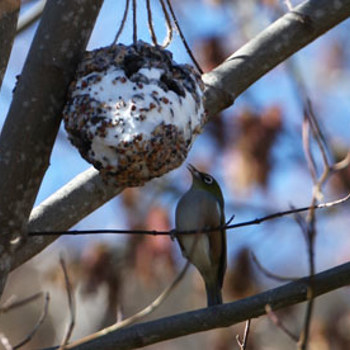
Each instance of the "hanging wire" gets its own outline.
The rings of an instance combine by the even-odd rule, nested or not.
[[[152,41],[155,46],[158,46],[157,38],[154,30],[152,18],[152,12],[150,2],[150,0],[146,0],[147,11],[148,19],[148,26],[150,33]]]
[[[121,24],[115,37],[114,42],[113,40],[112,45],[115,45],[117,42],[124,28],[126,21],[128,13],[130,0],[126,0],[124,12]]]
[[[173,36],[173,27],[171,23],[171,19],[169,15],[168,11],[164,2],[164,0],[159,0],[161,5],[162,9],[165,19],[167,27],[167,34],[165,39],[163,43],[162,42],[162,47],[165,48],[171,43]]]
[[[203,71],[193,55],[191,50],[183,34],[178,22],[175,14],[171,5],[170,0],[166,0],[170,13],[174,21],[175,26],[185,47],[188,54],[198,70],[202,75],[203,73]]]
[[[133,44],[136,45],[137,41],[137,13],[136,0],[133,0],[132,4],[133,20]]]

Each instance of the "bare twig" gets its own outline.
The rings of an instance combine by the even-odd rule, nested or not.
[[[99,175],[97,170],[91,167],[74,178],[45,200],[32,211],[28,225],[28,231],[38,231],[42,229],[54,231],[59,230],[66,230],[81,220],[81,215],[85,216],[93,211],[122,191],[124,188],[117,188],[112,185],[106,185]],[[49,244],[56,240],[60,236],[46,236],[32,239],[18,249],[15,254],[12,269],[14,269],[42,250]]]
[[[288,10],[291,11],[293,10],[293,7],[290,0],[284,0],[284,2]]]
[[[275,325],[278,329],[279,328],[295,342],[298,342],[298,336],[297,336],[290,331],[282,322],[279,318],[272,310],[271,306],[268,303],[265,307],[265,310],[268,317]]]
[[[247,349],[247,345],[250,328],[251,321],[250,319],[246,321],[244,333],[243,338],[243,340],[241,340],[239,335],[237,333],[236,338],[237,343],[239,346],[240,350],[245,350]]]
[[[331,175],[332,169],[328,159],[326,150],[327,144],[326,140],[322,133],[317,119],[313,109],[311,101],[305,93],[306,89],[303,87],[304,96],[302,96],[304,103],[304,111],[307,119],[303,119],[305,124],[306,122],[309,126],[307,130],[311,129],[313,137],[315,140],[322,157],[323,165],[323,170],[320,176],[317,178],[317,169],[314,161],[310,162],[310,159],[314,159],[312,153],[310,146],[304,147],[306,156],[309,160],[308,163],[313,179],[314,184],[311,205],[306,221],[306,225],[301,226],[305,228],[303,232],[306,238],[308,257],[310,281],[308,288],[308,301],[305,316],[303,329],[300,335],[298,343],[298,349],[303,350],[307,349],[309,337],[311,321],[314,305],[313,278],[315,274],[315,251],[314,253],[316,235],[317,233],[315,224],[316,220],[315,211],[314,207],[318,200],[323,197],[322,192],[322,187]],[[301,79],[298,84],[304,86],[303,82]],[[309,139],[309,134],[307,137],[302,139]]]
[[[177,234],[194,234],[198,233],[198,230],[192,230],[180,231],[174,230],[168,231],[146,230],[137,230],[115,229],[100,229],[96,230],[82,230],[60,231],[47,231],[29,232],[28,235],[30,236],[71,235],[87,235],[100,233],[103,234],[137,234],[160,235],[168,235],[173,236]],[[275,213],[256,219],[235,224],[226,225],[211,229],[207,228],[199,231],[203,233],[213,232],[222,229],[228,230],[252,225],[257,225],[269,220],[270,220],[288,215],[306,211],[311,209],[313,207],[304,207],[300,208],[296,208],[285,211]],[[340,199],[333,201],[325,203],[319,204],[313,206],[314,209],[320,209],[329,208],[343,203],[347,201],[350,197],[350,192],[348,195]]]
[[[314,254],[316,233],[317,233],[315,225],[316,219],[314,206],[322,195],[322,187],[329,177],[331,173],[331,169],[326,152],[326,140],[322,134],[316,117],[313,111],[310,99],[306,96],[304,96],[305,105],[304,109],[306,113],[307,121],[311,128],[314,139],[315,139],[322,157],[323,163],[323,170],[321,175],[317,179],[313,178],[314,182],[313,194],[311,204],[311,208],[308,213],[306,221],[306,232],[304,232],[306,238],[309,266],[310,283],[308,287],[308,301],[305,315],[303,331],[301,332],[298,344],[298,349],[302,350],[306,350],[308,343],[312,315],[314,306],[313,287],[313,277],[315,274],[315,259]],[[307,158],[313,158],[310,147],[305,147]],[[310,171],[316,173],[315,165],[313,164]]]
[[[159,307],[175,288],[181,280],[182,280],[190,265],[188,260],[183,268],[171,284],[151,303],[147,307],[130,317],[124,320],[119,321],[113,325],[103,329],[102,330],[90,335],[70,344],[64,348],[68,350],[86,342],[99,338],[109,333],[130,325],[135,323],[141,320],[145,317],[150,314]]]
[[[20,348],[31,340],[38,330],[43,323],[46,317],[48,312],[48,308],[50,299],[49,293],[45,293],[45,301],[43,310],[40,317],[32,330],[23,340],[13,347],[14,350]]]
[[[350,152],[348,152],[346,156],[345,156],[343,160],[339,161],[339,162],[332,165],[331,167],[332,171],[339,171],[344,169],[349,166],[350,162]]]
[[[76,315],[75,309],[74,294],[72,288],[71,282],[70,282],[66,265],[64,260],[62,256],[60,258],[60,263],[64,276],[65,284],[67,295],[70,314],[70,322],[68,326],[67,330],[60,347],[59,350],[64,350],[70,339],[75,325],[75,313]]]
[[[227,221],[225,224],[225,227],[228,227],[233,220],[234,220],[235,216],[235,214],[231,215],[231,216]]]
[[[301,278],[299,277],[289,277],[278,275],[269,271],[260,263],[255,254],[251,251],[251,256],[253,261],[261,272],[266,276],[272,279],[283,282],[290,281],[295,281]]]
[[[236,97],[238,96],[254,82],[262,76],[273,67],[285,60],[295,52],[309,43],[316,37],[328,30],[331,22],[335,25],[339,22],[341,17],[345,19],[350,15],[350,3],[346,0],[341,1],[331,0],[308,0],[293,8],[293,13],[289,12],[280,18],[249,42],[230,56],[227,60],[210,72],[203,75],[203,80],[209,88],[206,92],[205,106],[212,116],[219,111],[231,105]],[[300,21],[300,17],[310,18],[308,22],[304,23]],[[279,36],[274,35],[274,31],[279,27]],[[271,47],[274,51],[274,55],[271,55]],[[299,18],[294,14],[299,13]],[[321,7],[323,11],[318,11]],[[262,61],[265,65],[260,65]]]
[[[187,271],[190,265],[191,264],[187,261],[185,265],[175,279],[154,301],[145,308],[139,312],[129,318],[122,320],[116,324],[114,329],[119,329],[130,325],[134,323],[139,321],[151,313],[158,308],[171,293],[183,278]]]
[[[265,306],[269,304],[274,311],[303,302],[307,299],[307,289],[309,277],[302,279],[234,302],[175,315],[144,323],[134,325],[111,332],[102,337],[71,348],[75,350],[96,350],[133,349],[153,344],[178,337],[205,331],[211,329],[222,327],[227,327],[266,314]],[[350,262],[344,264],[320,273],[315,274],[313,282],[314,292],[314,298],[344,286],[350,285]]]
[[[327,144],[326,138],[325,137],[322,132],[318,121],[314,112],[312,103],[309,97],[304,97],[306,98],[305,105],[306,115],[312,127],[311,129],[313,133],[313,135],[317,143],[322,156],[323,162],[324,163],[326,168],[329,168],[330,166],[328,159],[326,150]]]
[[[314,183],[317,181],[317,175],[316,164],[313,155],[311,151],[310,140],[310,124],[306,118],[306,115],[303,120],[302,127],[302,137],[304,152],[307,162],[310,174]]]
[[[43,293],[44,292],[38,292],[33,295],[23,299],[17,301],[12,298],[4,303],[0,308],[0,313],[5,313],[16,308],[21,307],[33,301],[38,299],[38,298],[42,297]]]

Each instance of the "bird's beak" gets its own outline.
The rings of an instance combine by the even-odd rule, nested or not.
[[[193,165],[189,163],[187,166],[188,170],[191,172],[192,176],[197,177],[199,177],[199,172]]]

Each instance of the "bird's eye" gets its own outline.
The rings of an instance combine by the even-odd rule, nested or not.
[[[213,178],[211,176],[207,175],[205,175],[204,177],[203,175],[203,180],[206,184],[211,185],[213,182]]]

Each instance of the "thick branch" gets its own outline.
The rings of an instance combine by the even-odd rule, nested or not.
[[[189,312],[149,322],[136,325],[107,334],[97,339],[77,345],[71,344],[67,349],[81,350],[98,349],[108,350],[116,349],[121,350],[132,349],[187,335],[212,329],[231,326],[232,325],[249,319],[258,317],[266,313],[265,308],[267,304],[274,310],[276,310],[299,303],[307,300],[308,278],[304,278],[299,280],[285,285],[235,302],[196,311]],[[350,284],[350,262],[336,267],[315,275],[313,281],[313,296],[316,297],[347,285]]]
[[[20,9],[20,0],[2,0],[0,3],[0,67],[0,90],[1,88],[3,79],[6,69],[7,65],[10,55],[13,43],[16,33],[16,29],[19,11]]]
[[[282,61],[316,38],[342,21],[350,15],[350,0],[308,0],[294,10],[309,17],[304,17],[290,12],[271,25],[259,35],[244,46],[217,68],[203,76],[204,81],[209,85],[206,91],[206,108],[211,115],[231,105],[234,99],[255,81]],[[58,194],[56,202],[55,194],[51,197],[52,211],[62,211],[61,205],[68,206],[72,205],[77,208],[76,216],[77,221],[86,215],[86,210],[79,210],[79,198],[67,196],[64,205]],[[97,208],[105,202],[103,198],[90,194],[90,200]],[[84,183],[71,183],[72,187],[90,186],[88,178]],[[50,228],[42,226],[35,228],[45,230]],[[69,226],[62,226],[63,230]],[[85,191],[82,187],[81,194]],[[44,219],[45,212],[41,215]],[[44,247],[43,243],[40,249]]]
[[[10,234],[18,234],[25,231],[25,227],[43,177],[49,164],[49,159],[61,118],[61,111],[64,105],[66,92],[68,85],[73,78],[76,67],[85,48],[103,0],[65,0],[59,1],[48,1],[17,86],[9,112],[0,136],[0,215],[1,239],[4,250],[2,265],[7,270],[11,264],[11,251],[17,247],[9,242]],[[2,277],[6,275],[5,270]]]
[[[232,55],[224,62],[212,71],[203,75],[203,80],[209,87],[206,92],[206,107],[210,114],[214,114],[231,105],[235,98],[261,77],[280,63],[323,34],[350,16],[350,0],[309,0],[296,7],[293,12],[289,12],[276,21]]]
[[[103,182],[95,169],[90,168],[75,178],[51,196],[44,201],[32,211],[28,227],[29,231],[37,231],[47,229],[55,231],[60,230],[66,230],[81,220],[81,216],[86,216],[98,208],[101,204],[106,202],[122,191],[122,188],[116,188],[113,186],[106,186]],[[15,254],[15,258],[13,262],[12,269],[16,268],[45,248],[48,245],[58,238],[58,236],[47,236],[45,237],[34,237],[28,238],[27,242]]]

